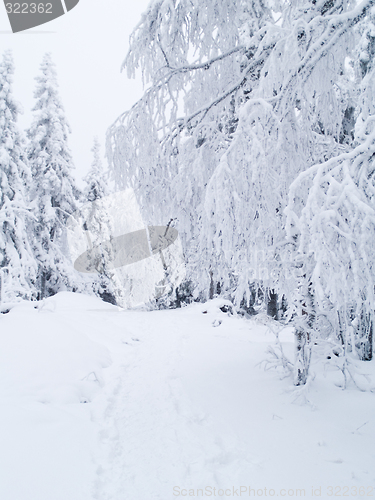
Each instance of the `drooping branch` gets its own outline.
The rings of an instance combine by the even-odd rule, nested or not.
[[[246,50],[244,46],[240,45],[224,53],[205,62],[199,64],[195,64],[187,65],[176,68],[171,67],[168,61],[168,59],[163,49],[159,43],[159,47],[162,52],[167,64],[164,68],[160,68],[159,72],[160,71],[165,68],[170,69],[171,71],[171,76],[178,74],[185,73],[202,69],[208,70],[213,64],[226,58],[238,52]],[[166,76],[159,79],[161,81],[165,78],[170,76],[170,73]],[[122,72],[125,68],[125,61],[121,68]],[[153,85],[157,85],[160,82],[156,81]]]
[[[364,0],[361,4],[349,12],[342,14],[315,18],[309,24],[314,28],[317,23],[322,22],[326,24],[326,28],[316,42],[314,42],[296,68],[291,74],[283,86],[279,95],[280,98],[274,111],[279,112],[284,100],[283,98],[289,94],[290,99],[294,99],[296,96],[290,93],[298,77],[304,83],[309,77],[316,66],[318,61],[327,55],[331,49],[335,46],[343,35],[351,28],[364,18],[370,8],[375,5],[375,0]]]
[[[163,141],[174,137],[183,130],[187,128],[190,123],[199,116],[201,117],[199,121],[202,122],[210,110],[235,93],[246,84],[251,74],[257,70],[259,71],[269,56],[276,44],[276,41],[264,47],[258,58],[254,58],[245,68],[242,77],[235,83],[206,105],[197,110],[188,116],[183,118],[176,118],[175,122],[172,126],[169,133],[164,137]],[[245,52],[245,46],[238,46],[223,54],[204,63],[172,69],[165,75],[159,78],[150,89],[146,91],[144,96],[127,112],[120,116],[111,127],[110,132],[117,124],[122,123],[141,106],[149,102],[151,97],[157,94],[161,89],[169,84],[173,77],[193,71],[203,70],[207,70],[214,64],[238,52]],[[171,93],[169,93],[170,99],[174,100]]]

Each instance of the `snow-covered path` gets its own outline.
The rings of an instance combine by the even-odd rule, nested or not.
[[[201,488],[209,485],[230,484],[237,478],[239,471],[244,468],[252,469],[252,454],[244,449],[238,436],[230,429],[216,429],[210,414],[202,410],[194,394],[201,384],[213,384],[208,393],[220,394],[215,385],[215,373],[211,373],[212,378],[199,380],[203,365],[216,361],[208,339],[202,336],[200,317],[195,314],[185,316],[183,322],[177,311],[167,313],[163,312],[151,313],[147,316],[136,313],[129,313],[131,323],[137,325],[137,332],[130,330],[124,339],[127,363],[121,366],[117,376],[118,384],[115,398],[109,401],[105,436],[109,445],[109,456],[107,468],[100,476],[98,498],[120,498],[124,491],[131,498],[165,499],[170,497],[174,486],[182,488],[191,487]],[[246,384],[243,379],[237,381],[243,389]],[[207,317],[207,324],[213,318]],[[240,358],[245,359],[243,352]],[[204,396],[205,390],[199,396]]]
[[[125,312],[92,298],[65,293],[46,300],[38,310],[29,305],[19,306],[0,318],[0,393],[2,410],[0,414],[0,499],[5,500],[161,500],[180,498],[279,496],[311,498],[329,498],[331,491],[353,498],[375,497],[374,394],[361,392],[351,387],[344,392],[333,384],[338,374],[327,369],[326,376],[317,375],[308,393],[310,404],[302,404],[302,397],[296,401],[290,379],[280,380],[280,373],[259,366],[273,337],[262,324],[230,316],[220,311],[217,301],[173,311]],[[281,337],[286,355],[291,357],[293,352],[291,334],[286,330]],[[374,362],[365,366],[374,374]]]

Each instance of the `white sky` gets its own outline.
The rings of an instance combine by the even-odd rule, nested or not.
[[[94,136],[98,135],[104,156],[105,136],[106,130],[118,116],[132,105],[142,94],[142,84],[138,81],[128,79],[125,73],[120,73],[120,67],[127,53],[129,36],[148,4],[148,0],[80,0],[77,6],[65,15],[53,21],[30,30],[16,34],[12,33],[6,12],[2,1],[0,7],[0,40],[1,52],[12,48],[15,64],[15,71],[13,91],[16,99],[23,105],[24,115],[20,117],[19,126],[23,129],[28,128],[32,118],[31,109],[34,104],[33,93],[40,64],[44,53],[51,52],[56,66],[60,88],[60,94],[72,132],[69,138],[69,145],[72,151],[76,168],[75,175],[79,181],[87,171],[92,161],[91,150]]]

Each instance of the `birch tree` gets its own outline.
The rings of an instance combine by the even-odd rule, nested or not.
[[[250,302],[254,285],[275,296],[276,292],[287,297],[291,314],[303,328],[296,328],[296,345],[295,384],[304,384],[307,380],[311,339],[310,331],[315,330],[317,300],[314,286],[300,264],[291,250],[298,236],[286,241],[286,208],[291,185],[299,175],[313,167],[341,157],[356,148],[354,125],[358,116],[355,85],[352,75],[358,42],[362,40],[361,68],[367,75],[370,65],[369,58],[374,49],[369,22],[374,1],[326,0],[319,1],[299,0],[294,2],[251,0],[239,3],[231,0],[180,2],[152,1],[131,36],[130,49],[123,66],[131,77],[140,68],[147,89],[141,100],[119,118],[108,131],[107,154],[117,187],[133,186],[143,208],[145,220],[157,223],[177,217],[186,255],[189,279],[195,284],[195,297],[207,298],[212,290],[229,295],[237,305]],[[293,203],[304,205],[306,190],[295,189]]]
[[[336,344],[335,349],[345,355],[350,351],[361,360],[371,360],[373,355],[374,287],[375,255],[373,249],[373,240],[375,216],[374,193],[375,152],[374,148],[375,132],[374,124],[375,120],[374,65],[375,13],[371,12],[356,28],[357,42],[351,61],[353,86],[357,89],[351,96],[351,127],[347,127],[352,137],[347,137],[346,142],[350,147],[340,154],[320,164],[315,164],[299,175],[292,185],[289,196],[287,228],[289,238],[295,239],[294,256],[304,262],[304,268],[299,281],[301,287],[309,286],[314,292],[317,313],[327,316],[332,326],[332,337]]]

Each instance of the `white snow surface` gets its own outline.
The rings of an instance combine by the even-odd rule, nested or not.
[[[267,348],[275,342],[266,321],[241,318],[220,311],[223,301],[216,299],[206,304],[195,304],[178,310],[160,311],[125,311],[92,297],[64,292],[38,303],[22,303],[0,317],[0,500],[168,500],[176,498],[249,498],[269,496],[304,498],[347,496],[353,499],[375,496],[375,394],[369,391],[363,393],[350,383],[345,391],[336,384],[343,382],[333,363],[314,368],[316,375],[307,388],[298,392],[279,368],[266,370],[262,361],[268,358]],[[288,328],[279,335],[285,355],[293,360],[293,335]],[[359,364],[375,384],[375,362]]]

